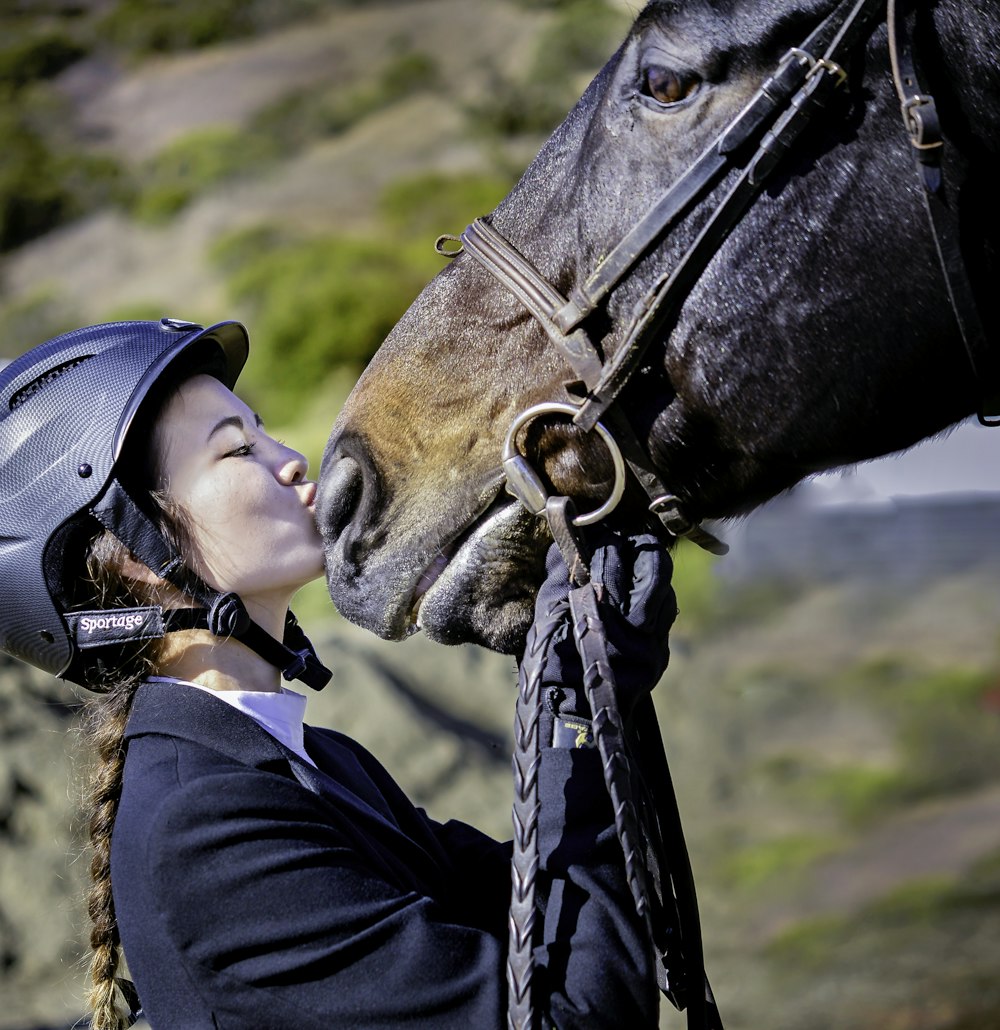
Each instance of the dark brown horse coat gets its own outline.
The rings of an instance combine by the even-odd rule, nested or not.
[[[623,411],[666,484],[694,520],[740,513],[816,471],[898,450],[943,429],[975,410],[982,392],[964,351],[926,215],[892,75],[884,19],[842,61],[847,81],[776,171],[765,190],[717,250],[621,396]],[[345,616],[387,638],[401,638],[415,623],[442,642],[472,640],[516,652],[530,618],[547,531],[502,492],[501,447],[508,428],[523,409],[542,400],[573,402],[572,371],[519,300],[464,253],[429,284],[374,358],[336,422],[324,460],[318,509],[326,539],[330,593]],[[643,9],[624,42],[489,221],[564,295],[587,276],[655,201],[716,140],[782,60],[837,6],[836,1],[654,0]],[[999,272],[1000,220],[993,192],[1000,140],[1000,7],[985,0],[938,0],[903,6],[920,80],[935,95],[944,131],[944,196],[960,226],[958,244],[981,310],[987,313]],[[705,201],[699,200],[612,291],[588,328],[601,353],[614,355],[637,302],[688,246],[740,169],[734,167]],[[607,492],[609,469],[602,446],[554,421],[536,425],[523,442],[557,488],[586,502]],[[1000,383],[1000,352],[985,371]]]

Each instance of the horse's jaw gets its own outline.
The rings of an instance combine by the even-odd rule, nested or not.
[[[346,455],[327,459],[316,506],[324,536],[327,588],[339,612],[353,622],[387,640],[401,640],[419,630],[435,641],[447,644],[474,642],[504,653],[519,653],[530,623],[548,536],[542,525],[496,486],[480,494],[478,510],[470,510],[468,497],[460,508],[468,514],[456,517],[446,507],[434,517],[415,519],[389,514],[378,520],[375,534],[364,516],[362,478],[371,475],[371,468]]]
[[[467,530],[446,562],[432,572],[433,577],[411,611],[415,627],[436,641],[448,644],[475,642],[504,653],[519,653],[533,614],[533,601],[538,584],[534,574],[542,560],[547,542],[537,523],[518,503],[508,501],[500,503]]]

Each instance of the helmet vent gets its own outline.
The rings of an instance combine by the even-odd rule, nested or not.
[[[90,359],[94,355],[81,355],[54,367],[48,370],[40,376],[30,382],[13,394],[9,402],[9,410],[14,411],[29,399],[62,375]]]

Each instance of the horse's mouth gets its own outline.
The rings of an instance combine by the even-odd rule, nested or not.
[[[531,616],[531,603],[537,584],[532,573],[547,544],[535,521],[518,502],[501,492],[490,506],[437,555],[417,579],[409,604],[406,633],[423,630],[430,638],[445,643],[475,641],[500,650],[518,650]]]
[[[436,584],[460,546],[460,542],[457,540],[443,547],[438,555],[419,577],[412,596],[410,609],[406,622],[406,630],[408,635],[420,631],[420,610],[424,597]]]
[[[342,616],[387,640],[399,640],[420,629],[432,640],[448,644],[472,642],[511,654],[520,651],[533,614],[534,597],[544,572],[544,555],[551,538],[544,523],[503,491],[503,480],[491,474],[466,509],[465,517],[447,518],[459,504],[444,505],[438,514],[423,512],[418,517],[404,499],[396,498],[398,517],[392,518],[375,505],[379,493],[371,488],[366,495],[362,464],[346,455],[326,463],[318,499],[319,524],[323,529],[328,591]]]

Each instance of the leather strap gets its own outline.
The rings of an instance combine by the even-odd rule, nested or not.
[[[600,418],[613,419],[616,435],[635,477],[650,498],[650,509],[671,533],[686,536],[715,554],[726,554],[727,547],[681,512],[679,500],[664,485],[624,416],[610,407],[640,365],[649,346],[677,314],[687,296],[728,235],[763,188],[772,172],[846,75],[839,63],[869,34],[885,0],[843,0],[800,47],[792,48],[742,111],[695,163],[661,196],[584,283],[566,298],[487,219],[475,219],[461,236],[462,249],[521,300],[561,351],[587,391],[573,421],[584,430],[592,430]],[[741,173],[676,266],[657,280],[639,304],[614,357],[604,363],[581,323],[633,266],[690,206],[716,185],[727,169],[741,166]],[[759,136],[759,145],[749,157],[744,150]],[[813,52],[825,46],[819,58]]]
[[[958,190],[946,191],[942,173],[944,142],[934,97],[921,84],[917,75],[905,11],[901,11],[899,0],[888,0],[887,16],[890,58],[895,89],[899,98],[904,124],[909,135],[926,215],[944,278],[951,307],[981,394],[976,414],[982,426],[1000,427],[1000,361],[986,334],[973,293],[961,249],[959,220],[956,208]]]
[[[713,142],[679,179],[670,186],[620,242],[601,262],[581,288],[571,290],[569,303],[554,315],[554,321],[567,332],[589,315],[638,260],[707,189],[716,182],[742,148],[768,124],[803,84],[814,59],[812,53],[825,47],[842,17],[855,0],[843,0],[799,47],[790,49],[782,59],[774,73],[764,82],[750,101],[717,141]]]
[[[234,637],[281,671],[284,679],[288,681],[298,679],[313,689],[320,690],[330,681],[332,674],[319,660],[314,649],[291,611],[287,612],[283,641],[279,642],[250,618],[236,594],[218,595],[217,604],[213,609],[197,608],[171,609],[163,613],[166,632],[188,629],[205,629],[220,637]]]

